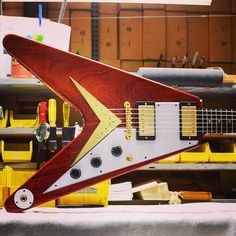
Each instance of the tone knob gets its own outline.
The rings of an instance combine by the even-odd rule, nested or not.
[[[95,168],[97,168],[101,166],[102,165],[102,161],[100,157],[95,157],[91,159],[91,165]]]
[[[121,147],[122,146],[116,146],[112,147],[112,149],[111,151],[112,155],[117,157],[121,155],[123,151]]]
[[[73,179],[77,179],[80,178],[81,174],[81,170],[76,168],[74,168],[70,171],[70,175]]]

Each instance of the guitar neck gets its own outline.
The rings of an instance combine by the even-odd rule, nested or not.
[[[227,134],[236,133],[236,111],[230,110],[225,110],[219,109],[221,110],[215,109],[201,109],[197,111],[197,129],[199,134]]]

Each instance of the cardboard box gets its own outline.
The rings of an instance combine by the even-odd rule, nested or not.
[[[232,57],[231,59],[232,54],[231,49],[232,51],[231,42],[231,19],[227,17],[218,17],[214,18],[210,18],[210,61],[213,62],[231,62]]]
[[[142,4],[136,3],[123,3],[119,4],[120,9],[122,10],[126,9],[125,10],[131,9],[135,9],[139,10],[137,9],[141,10],[142,8]]]
[[[53,21],[58,22],[59,14],[60,14],[60,10],[48,10],[48,18]],[[65,11],[64,16],[63,23],[62,21],[63,24],[70,25],[69,18],[69,10],[68,7]]]
[[[231,12],[231,0],[212,0],[212,2],[210,8],[210,12],[220,12],[225,13],[229,12],[227,13]]]
[[[121,63],[121,68],[126,71],[131,72],[137,72],[140,67],[143,67],[143,61],[137,60],[132,61],[130,60],[122,60]]]
[[[186,30],[187,25],[187,21],[185,17],[178,17],[185,15],[184,13],[174,12],[169,12],[168,11],[167,16],[172,16],[174,17],[167,18],[167,59],[171,61],[174,56],[178,56],[181,60],[186,53],[187,49],[186,43],[187,33],[187,28]]]
[[[155,59],[159,58],[161,53],[162,53],[165,58],[166,55],[166,21],[164,17],[165,16],[165,12],[164,11],[152,10],[144,10],[143,29],[143,59]],[[160,18],[156,18],[159,17],[160,15]],[[149,18],[144,18],[147,17]]]
[[[91,39],[92,41],[91,34],[91,21],[90,16],[91,18],[91,12],[89,11],[72,11],[70,16],[71,20],[72,35],[71,40],[71,52],[76,53],[78,52],[80,55],[91,58],[92,54],[91,43],[92,45]]]
[[[118,12],[119,8],[119,4],[115,3],[100,3],[99,6],[99,10],[100,14],[110,14],[114,15],[112,14],[116,15]]]
[[[143,8],[144,10],[157,9],[165,9],[165,5],[163,4],[143,4]]]
[[[141,60],[143,56],[142,49],[142,39],[143,35],[142,18],[142,12],[140,11],[121,11],[120,14],[121,20],[120,18],[119,30],[120,28],[119,36],[120,40],[119,44],[120,48],[120,59],[126,59]],[[121,18],[124,17],[126,18]]]
[[[104,64],[109,65],[116,68],[121,68],[121,65],[120,60],[112,60],[100,59],[99,61]]]
[[[188,51],[190,59],[192,60],[195,53],[197,50],[199,53],[199,57],[204,56],[207,61],[209,60],[209,18],[204,18],[198,17],[201,15],[196,15],[196,18],[188,18],[188,28],[187,26],[188,32]]]
[[[117,31],[117,20],[116,15],[100,15],[99,26],[99,58],[104,59],[117,59],[117,50],[118,52],[117,44],[118,46],[117,39],[118,36]]]

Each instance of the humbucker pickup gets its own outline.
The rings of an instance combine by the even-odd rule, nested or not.
[[[137,105],[137,116],[138,114],[137,121],[138,125],[137,128],[137,140],[155,140],[156,136],[156,127],[155,108],[155,103],[153,102],[138,102]]]
[[[193,102],[181,102],[179,106],[180,110],[180,139],[183,140],[194,140],[198,139],[197,124],[197,104]]]

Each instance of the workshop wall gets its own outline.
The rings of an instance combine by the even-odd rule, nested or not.
[[[236,73],[236,0],[213,0],[211,7],[203,6],[185,6],[145,4],[121,4],[107,3],[99,4],[98,37],[98,42],[99,60],[110,65],[130,71],[135,71],[141,66],[157,66],[159,58],[163,57],[159,66],[164,67],[170,67],[174,65],[181,68],[184,56],[188,56],[188,63],[184,66],[191,67],[194,56],[196,57],[198,52],[196,67],[200,66],[203,61],[203,67],[216,66],[220,66],[224,69],[226,73]],[[71,51],[92,58],[92,26],[91,21],[92,11],[90,3],[68,3],[66,8],[64,22],[72,27],[71,44]],[[23,15],[23,3],[3,3],[4,15],[14,15],[18,16]],[[47,3],[47,10],[48,18],[57,22],[60,10],[61,3]]]

